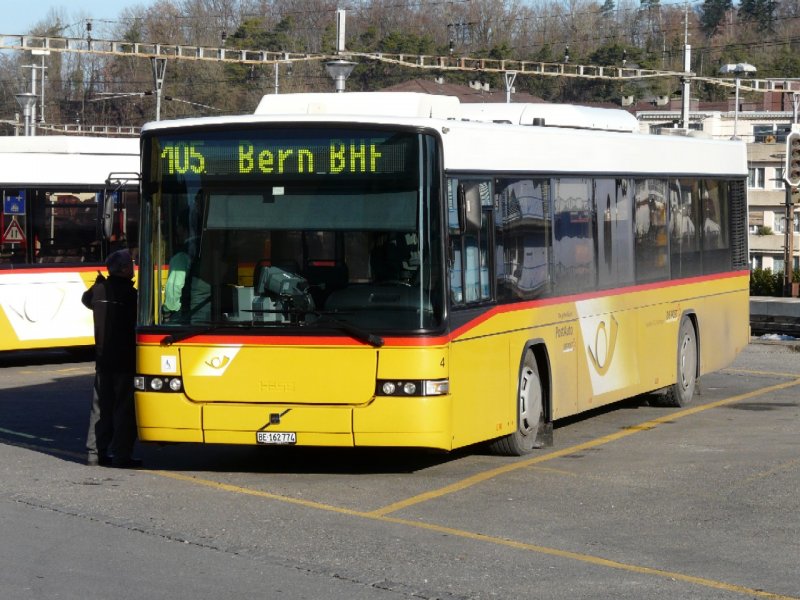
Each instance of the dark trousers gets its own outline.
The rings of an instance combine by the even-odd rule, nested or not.
[[[126,373],[97,370],[94,382],[93,398],[86,444],[88,454],[100,456],[113,456],[120,461],[131,457],[137,434],[134,403],[133,373]]]

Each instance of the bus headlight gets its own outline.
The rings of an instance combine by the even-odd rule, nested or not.
[[[165,377],[137,375],[134,378],[134,388],[139,391],[160,392],[180,392],[183,390],[182,379],[179,377]]]
[[[445,395],[449,393],[449,379],[442,379],[440,380],[378,380],[376,386],[376,396],[409,397],[431,396]]]

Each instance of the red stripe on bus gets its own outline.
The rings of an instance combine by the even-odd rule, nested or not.
[[[662,281],[636,285],[620,288],[589,292],[571,295],[552,297],[495,306],[451,332],[450,340],[464,336],[467,332],[496,315],[558,304],[572,303],[580,301],[660,289],[674,288],[680,286],[747,276],[749,281],[749,270],[743,270],[699,276],[676,280]]]
[[[181,345],[255,345],[290,346],[370,346],[366,343],[346,336],[281,336],[251,335],[211,334],[200,334],[181,341]],[[449,336],[427,336],[425,337],[384,337],[385,345],[390,347],[399,346],[413,347],[442,345],[449,341]],[[137,342],[141,344],[160,345],[168,334],[137,334]]]
[[[54,273],[81,273],[90,272],[95,273],[100,270],[105,276],[106,272],[106,266],[102,263],[90,265],[66,265],[62,267],[47,264],[47,266],[26,266],[22,268],[0,268],[0,275],[11,274],[31,274]],[[134,271],[138,272],[138,266],[136,266]]]
[[[584,300],[695,284],[738,277],[749,277],[749,271],[744,270],[711,275],[706,275],[683,279],[650,283],[615,289],[541,299],[494,306],[447,334],[415,337],[407,336],[384,336],[385,347],[422,347],[443,345],[463,336],[481,324],[498,315],[558,304],[566,304]],[[345,336],[295,336],[223,334],[199,334],[180,343],[188,345],[246,345],[301,346],[368,346],[367,343]],[[160,344],[168,334],[157,333],[137,334],[137,342],[150,345]]]

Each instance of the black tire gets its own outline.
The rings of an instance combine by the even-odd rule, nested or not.
[[[663,397],[663,406],[682,407],[688,405],[692,401],[697,382],[698,362],[699,361],[695,328],[692,322],[688,317],[684,316],[681,321],[677,346],[677,378],[676,383],[669,387]]]
[[[527,351],[524,358],[520,372],[517,394],[517,430],[513,433],[493,441],[489,445],[490,450],[496,454],[508,456],[520,456],[528,454],[534,450],[543,446],[539,437],[543,429],[544,413],[544,402],[542,386],[536,361],[532,352]]]

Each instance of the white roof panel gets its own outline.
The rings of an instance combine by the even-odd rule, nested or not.
[[[255,111],[255,115],[343,115],[442,118],[458,118],[460,114],[460,103],[457,97],[410,92],[354,92],[346,93],[273,94],[264,96]]]
[[[27,185],[103,185],[110,173],[138,173],[140,169],[139,138],[113,138],[58,136],[10,136],[0,138],[0,186],[19,187]]]
[[[512,124],[575,128],[628,132],[635,132],[639,130],[638,120],[633,115],[624,110],[581,106],[575,105],[538,103],[534,104],[516,104],[512,103],[498,104],[463,104],[461,108],[462,118],[494,122],[504,121]]]
[[[460,104],[455,97],[410,93],[359,93],[346,93],[270,95],[263,99],[255,115],[150,123],[143,128],[144,133],[171,127],[209,125],[233,127],[259,123],[392,125],[435,130],[443,142],[445,168],[453,171],[559,173],[636,175],[683,174],[688,175],[743,176],[747,174],[746,147],[743,142],[703,140],[682,136],[662,136],[639,133],[638,121],[626,111],[568,105],[532,104]]]

